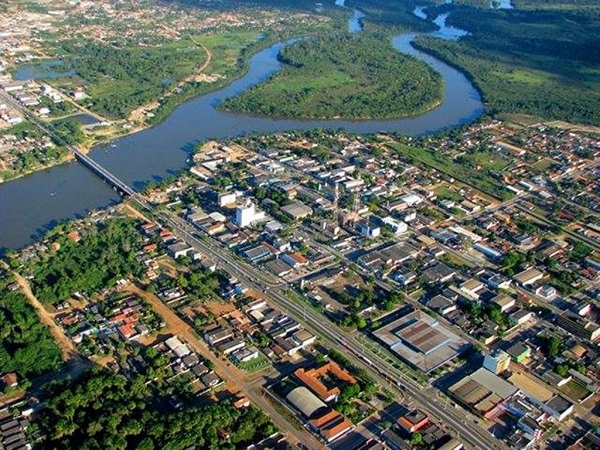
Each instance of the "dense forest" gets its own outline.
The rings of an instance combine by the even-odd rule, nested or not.
[[[424,113],[442,100],[442,81],[440,76],[425,64],[413,58],[398,53],[385,37],[344,34],[325,36],[303,40],[284,48],[278,55],[285,67],[266,82],[236,97],[226,100],[220,105],[221,109],[249,112],[282,117],[372,119],[393,118]]]
[[[59,368],[61,362],[61,352],[55,344],[49,331],[45,326],[41,324],[36,313],[19,290],[13,290],[15,280],[5,271],[0,271],[0,375],[9,372],[17,372],[23,385],[23,378]]]
[[[95,111],[113,118],[124,118],[132,110],[141,105],[157,99],[172,85],[191,73],[203,64],[206,59],[205,51],[200,47],[190,42],[183,42],[157,47],[136,47],[118,48],[91,40],[86,42],[66,41],[62,43],[58,56],[65,60],[67,66],[75,70],[79,78],[83,79],[88,93],[92,97],[87,103],[92,103]]]
[[[47,437],[43,447],[50,449],[95,449],[182,450],[187,448],[229,450],[246,448],[249,444],[273,433],[275,429],[266,416],[259,410],[251,407],[239,410],[224,402],[200,407],[191,407],[179,412],[171,412],[160,392],[153,392],[153,385],[146,384],[141,377],[132,382],[123,376],[104,369],[94,369],[75,382],[50,387],[49,398],[40,418],[41,428]]]
[[[142,239],[136,228],[137,223],[129,219],[114,219],[98,225],[94,231],[87,231],[80,241],[76,242],[64,236],[59,240],[60,248],[41,260],[32,263],[31,270],[34,276],[33,283],[33,289],[39,300],[45,303],[54,303],[65,300],[76,292],[86,293],[114,285],[116,281],[131,274],[141,275],[144,266],[137,260],[136,253],[140,248]]]
[[[430,38],[419,38],[416,43],[418,47],[465,71],[481,91],[490,113],[503,112],[529,114],[551,119],[562,119],[574,122],[599,124],[600,120],[600,52],[600,23],[596,20],[594,10],[581,8],[561,8],[561,2],[545,2],[546,9],[540,9],[545,5],[535,5],[539,9],[532,11],[482,9],[458,6],[448,19],[449,24],[468,30],[473,34],[456,42]],[[533,8],[532,4],[525,2],[527,6]]]

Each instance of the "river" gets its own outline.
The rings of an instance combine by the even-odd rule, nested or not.
[[[398,51],[415,56],[428,64],[442,75],[444,82],[444,100],[440,106],[420,116],[393,120],[360,121],[271,119],[244,114],[216,111],[215,106],[224,99],[238,94],[265,80],[281,67],[277,59],[278,52],[287,42],[279,43],[259,52],[251,58],[247,74],[219,91],[207,94],[182,104],[160,125],[94,148],[89,155],[135,189],[141,189],[147,182],[163,178],[186,166],[186,161],[196,144],[210,138],[223,139],[250,133],[267,133],[288,130],[305,130],[315,128],[342,128],[350,132],[367,133],[386,131],[417,135],[431,133],[470,122],[479,117],[483,111],[480,95],[462,73],[442,62],[413,48],[410,43],[418,34],[401,34],[391,41]],[[57,223],[64,220],[82,216],[95,209],[117,203],[121,200],[112,189],[75,161],[46,170],[0,185],[0,248],[19,248],[32,242]],[[441,38],[458,39],[456,30],[446,26],[444,18],[436,21],[440,29],[431,34]],[[361,27],[360,15],[355,12],[349,23],[349,29],[357,32],[356,26]]]

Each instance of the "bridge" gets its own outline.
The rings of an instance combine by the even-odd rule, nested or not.
[[[24,116],[45,133],[55,138],[56,142],[62,142],[72,152],[76,159],[86,167],[113,187],[122,197],[133,197],[139,195],[136,191],[124,182],[119,179],[106,169],[87,155],[83,153],[74,146],[66,143],[64,139],[46,125],[40,121],[12,97],[4,92],[0,90],[0,100],[9,104],[15,109],[21,112]]]
[[[112,186],[124,197],[134,197],[138,194],[134,189],[118,178],[94,160],[71,145],[70,149],[77,160],[94,173]]]

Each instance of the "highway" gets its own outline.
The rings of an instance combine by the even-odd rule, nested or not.
[[[237,258],[227,249],[221,247],[212,241],[198,238],[196,229],[184,220],[166,213],[159,213],[158,217],[152,206],[138,197],[139,203],[161,223],[181,238],[215,260],[220,268],[232,274],[248,287],[264,293],[266,299],[300,322],[306,324],[310,330],[321,336],[333,348],[342,348],[357,361],[359,366],[363,367],[399,387],[426,410],[455,430],[466,444],[473,448],[504,449],[505,445],[475,423],[465,420],[465,411],[445,408],[437,399],[436,391],[430,388],[425,388],[412,380],[378,354],[363,345],[353,336],[342,330],[321,314],[306,306],[299,304],[287,297],[286,292],[289,287],[286,283],[282,283],[255,267]]]
[[[168,228],[182,239],[214,259],[222,269],[234,275],[248,287],[264,292],[267,299],[300,322],[308,324],[308,328],[321,337],[333,348],[344,348],[356,361],[361,366],[399,387],[431,414],[444,422],[458,432],[461,439],[474,448],[502,449],[506,447],[485,430],[473,423],[465,423],[466,414],[450,409],[446,409],[438,401],[431,388],[425,389],[369,348],[365,347],[353,336],[348,334],[321,314],[288,298],[285,293],[290,286],[270,276],[246,262],[236,258],[229,250],[221,247],[209,238],[208,240],[198,239],[196,231],[189,223],[178,217],[174,217],[167,213],[157,213],[154,207],[130,187],[73,146],[68,146],[75,155],[97,174],[134,199],[162,225]],[[60,139],[56,134],[34,118],[25,109],[24,114],[37,126],[50,135]],[[0,94],[0,98],[7,97],[6,102],[23,111],[22,107],[9,96]]]

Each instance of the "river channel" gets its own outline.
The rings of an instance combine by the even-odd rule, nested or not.
[[[422,135],[458,126],[473,121],[482,114],[483,108],[479,93],[462,73],[435,58],[413,48],[410,43],[419,35],[413,33],[396,36],[391,43],[399,52],[412,55],[425,62],[442,75],[444,82],[444,100],[440,106],[420,116],[393,120],[359,121],[274,119],[243,114],[217,111],[215,107],[224,99],[238,94],[265,80],[282,67],[276,58],[280,50],[287,42],[279,43],[259,52],[251,58],[247,74],[220,90],[199,97],[181,105],[160,125],[94,148],[89,155],[122,180],[139,190],[148,182],[163,178],[185,167],[187,159],[196,144],[210,138],[224,139],[249,133],[267,133],[288,130],[304,130],[316,128],[340,128],[357,133],[371,133],[380,131],[399,132],[410,135]],[[20,248],[39,238],[45,231],[64,220],[82,216],[95,209],[118,203],[120,199],[112,189],[77,162],[65,164],[0,185],[0,248]],[[445,15],[434,20],[439,29],[430,35],[445,39],[457,39],[464,35],[465,31],[445,26]],[[360,19],[365,15],[356,10],[349,22],[350,31],[361,31]],[[414,14],[423,13],[418,7]]]

